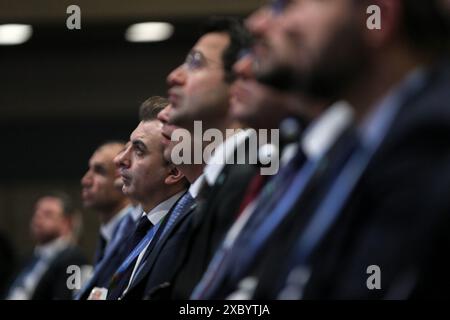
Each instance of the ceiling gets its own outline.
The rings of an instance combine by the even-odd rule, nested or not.
[[[130,108],[135,108],[147,97],[154,94],[165,95],[166,91],[165,78],[172,69],[182,62],[186,53],[195,42],[202,23],[211,15],[230,15],[245,16],[261,4],[262,0],[146,0],[79,0],[75,1],[57,0],[0,0],[0,23],[27,23],[33,25],[33,35],[30,41],[18,46],[0,46],[0,68],[3,72],[0,76],[0,123],[25,119],[104,118],[117,118],[130,116]],[[156,20],[172,22],[176,28],[173,37],[167,41],[158,43],[129,43],[124,40],[124,32],[131,23]],[[66,7],[75,3],[81,8],[81,30],[67,30],[66,25]]]
[[[169,18],[173,19],[180,18],[184,19],[192,17],[206,16],[216,14],[247,14],[265,2],[261,0],[150,0],[79,0],[75,1],[71,0],[41,0],[37,1],[23,0],[0,0],[0,23],[13,22],[42,23],[58,23],[65,20],[67,16],[66,9],[69,5],[76,4],[81,8],[82,20],[89,22],[114,22],[133,19],[152,18]]]
[[[127,139],[137,122],[138,106],[150,95],[167,95],[166,77],[171,70],[180,64],[196,40],[202,25],[210,15],[232,15],[245,16],[262,2],[251,0],[155,0],[151,1],[97,0],[0,0],[0,23],[27,23],[33,25],[33,37],[22,45],[0,47],[0,134],[4,143],[3,148],[10,157],[3,157],[0,161],[2,169],[2,183],[8,183],[34,180],[47,182],[53,179],[72,179],[77,182],[84,171],[91,152],[100,142],[114,139]],[[174,35],[167,41],[155,43],[129,43],[124,40],[125,29],[131,24],[150,20],[168,21],[175,25]],[[81,30],[70,30],[66,29],[66,6],[77,3],[81,9]]]

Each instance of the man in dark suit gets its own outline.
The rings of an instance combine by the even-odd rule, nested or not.
[[[92,276],[77,295],[76,300],[84,300],[88,298],[91,292],[94,287],[107,287],[109,284],[114,273],[128,254],[127,249],[127,240],[133,232],[143,212],[142,208],[137,201],[130,199],[131,203],[125,212],[125,214],[118,224],[117,229],[110,245],[105,250],[104,256],[94,268]],[[148,111],[156,108],[160,110],[167,104],[167,100],[161,97],[150,97],[140,105],[139,115],[141,120],[145,118]],[[123,182],[120,176],[115,180],[115,187],[122,193]],[[129,143],[120,152],[117,157],[127,149]]]
[[[194,120],[201,120],[204,129],[215,128],[225,135],[225,130],[236,126],[227,116],[228,108],[230,68],[245,40],[240,24],[233,19],[218,19],[211,22],[203,35],[188,55],[184,64],[173,71],[167,78],[171,88],[169,94],[173,103],[157,116],[163,124],[163,136],[165,147],[164,153],[167,160],[173,162],[172,153],[176,144],[170,140],[173,132],[180,126],[193,133]],[[146,299],[164,299],[170,296],[174,276],[180,267],[185,265],[184,259],[189,256],[202,268],[205,263],[203,255],[208,255],[215,243],[220,240],[222,228],[226,228],[233,217],[229,212],[223,219],[211,215],[197,214],[197,210],[204,213],[202,204],[216,195],[208,190],[222,184],[227,174],[222,162],[215,167],[214,173],[203,175],[205,163],[203,158],[199,163],[194,161],[178,163],[177,167],[183,172],[191,184],[187,193],[195,200],[195,204],[178,216],[166,232],[162,232],[161,237],[149,254],[137,279],[146,279],[145,285],[134,283],[130,289],[135,288],[134,293],[132,289],[122,298],[127,299],[138,297],[144,288]],[[192,249],[191,238],[200,234],[206,235],[203,239],[207,244],[201,243],[201,256],[191,255],[190,249]],[[201,146],[202,156],[205,145],[197,136],[193,135],[193,143]],[[199,220],[205,227],[206,232],[197,232]],[[217,230],[209,233],[212,222]],[[195,280],[199,275],[193,273],[189,276]],[[246,177],[241,175],[244,187]],[[235,144],[230,151],[236,149]],[[213,220],[205,220],[212,216]],[[195,257],[201,258],[195,261]],[[216,64],[221,65],[218,69]]]
[[[130,137],[130,142],[124,152],[120,153],[115,159],[116,166],[118,166],[123,182],[123,192],[140,203],[144,213],[140,218],[137,227],[126,241],[127,254],[115,272],[107,288],[102,288],[108,300],[124,299],[128,297],[138,299],[142,298],[142,293],[139,286],[146,274],[146,267],[148,263],[148,256],[159,242],[160,237],[164,235],[164,231],[173,224],[171,217],[184,212],[190,199],[186,192],[187,182],[184,175],[172,164],[165,159],[163,153],[162,134],[162,124],[157,118],[158,113],[167,105],[167,99],[158,98],[165,103],[153,103],[141,109],[141,121]]]
[[[126,291],[121,297],[121,299],[128,300],[135,300],[145,298],[147,293],[158,292],[159,295],[166,292],[167,285],[172,278],[180,256],[182,256],[185,249],[187,234],[191,226],[190,219],[192,214],[196,207],[203,181],[201,175],[203,164],[185,164],[177,167],[184,175],[190,184],[189,188],[185,193],[174,205],[169,211],[158,232],[155,236],[157,240],[150,246],[146,250],[142,260],[141,266]],[[171,153],[175,143],[167,139],[176,127],[167,124],[168,115],[172,106],[170,104],[158,113],[158,119],[163,125],[163,133],[160,137],[164,144],[163,152],[165,160],[169,163],[171,162]]]
[[[262,174],[261,168],[256,165],[240,164],[242,165],[226,165],[216,183],[209,191],[210,197],[203,207],[195,216],[197,230],[191,240],[191,249],[176,279],[172,298],[188,298],[196,285],[203,275],[214,254],[223,242],[225,236],[237,219],[256,199],[263,186],[272,176]],[[300,129],[307,119],[306,112],[302,112],[302,102],[298,95],[281,92],[256,82],[252,68],[253,61],[252,54],[241,54],[241,58],[232,66],[235,79],[232,85],[230,103],[229,116],[247,127],[257,130],[262,129],[278,129],[283,120],[288,119],[296,125],[294,137],[281,136],[281,140],[277,146],[280,153],[286,145],[296,139]]]
[[[252,298],[366,299],[371,298],[396,299],[438,297],[448,296],[445,270],[440,260],[441,253],[448,251],[449,202],[444,195],[449,186],[450,143],[446,138],[450,132],[449,94],[450,72],[448,61],[444,58],[449,37],[449,24],[444,17],[438,1],[400,1],[395,4],[382,0],[374,2],[364,1],[327,2],[326,6],[319,3],[296,3],[288,7],[278,7],[280,27],[294,39],[305,44],[298,47],[297,56],[307,57],[306,46],[319,60],[299,59],[296,68],[299,88],[308,94],[347,99],[354,108],[359,128],[352,150],[340,167],[328,171],[328,180],[322,180],[321,188],[305,202],[296,204],[297,215],[278,234],[273,241],[286,241],[289,245],[283,250],[273,250],[256,273],[260,283]],[[378,5],[384,18],[381,30],[372,30],[366,26],[366,8],[371,4]],[[313,47],[315,36],[321,37],[322,46]],[[326,15],[327,10],[336,10],[337,15]],[[319,19],[312,12],[316,12],[327,18]],[[277,257],[284,257],[283,263],[276,262]],[[325,66],[336,66],[333,70]]]
[[[311,275],[326,288],[335,286],[350,296],[353,289],[354,297],[365,297],[361,292],[381,295],[387,292],[374,290],[365,280],[369,277],[365,271],[377,266],[374,262],[364,265],[361,258],[366,253],[369,258],[374,252],[367,250],[376,248],[380,256],[389,251],[389,245],[377,247],[377,240],[391,242],[391,248],[397,247],[391,239],[398,239],[402,245],[383,258],[391,264],[386,264],[384,270],[392,278],[398,278],[395,286],[391,280],[388,284],[396,289],[388,297],[400,297],[399,292],[405,293],[413,281],[417,267],[413,266],[398,273],[391,273],[395,269],[400,270],[403,263],[391,257],[404,257],[402,250],[420,252],[422,256],[415,263],[423,263],[430,254],[431,245],[419,251],[413,245],[408,248],[403,244],[411,242],[404,221],[408,221],[417,209],[423,219],[428,211],[422,206],[433,203],[439,207],[436,222],[444,219],[447,208],[446,203],[441,203],[431,194],[426,201],[415,195],[416,206],[402,197],[410,190],[419,194],[427,188],[435,188],[436,178],[431,178],[440,172],[447,172],[448,146],[437,137],[446,135],[448,119],[444,102],[428,111],[427,117],[413,115],[411,119],[421,120],[430,125],[430,130],[424,130],[426,139],[406,114],[417,109],[411,101],[420,96],[430,102],[437,97],[446,97],[438,89],[447,85],[445,63],[438,63],[437,69],[430,60],[436,62],[442,50],[436,49],[448,39],[448,28],[435,8],[430,7],[425,11],[434,13],[434,23],[415,32],[410,32],[411,37],[429,32],[439,35],[439,40],[434,43],[426,39],[431,37],[431,33],[418,42],[424,46],[420,49],[414,41],[405,41],[405,34],[391,33],[388,38],[389,31],[404,29],[391,27],[393,21],[401,21],[398,16],[384,25],[385,34],[366,29],[361,16],[354,20],[342,19],[350,10],[337,1],[333,3],[309,2],[293,2],[286,6],[281,2],[275,2],[272,10],[279,15],[274,24],[266,29],[266,33],[272,32],[278,26],[288,34],[297,51],[293,53],[297,58],[288,69],[281,65],[278,72],[293,80],[297,88],[310,97],[330,99],[345,98],[353,104],[362,135],[354,134],[351,129],[337,145],[334,151],[325,155],[320,177],[312,179],[301,198],[292,199],[293,207],[284,224],[270,241],[270,245],[250,274],[255,276],[242,279],[242,291],[233,297],[275,298],[294,298],[303,297],[305,284]],[[320,257],[317,247],[335,221],[345,221],[346,212],[339,218],[340,209],[369,163],[378,161],[377,150],[381,155],[387,145],[391,146],[392,156],[411,158],[412,165],[417,158],[416,172],[427,172],[428,169],[415,153],[425,153],[429,163],[432,159],[443,166],[431,169],[434,173],[426,175],[424,180],[406,170],[388,184],[378,184],[379,188],[388,188],[388,193],[375,194],[369,191],[367,200],[373,199],[371,206],[358,208],[352,216],[364,221],[367,217],[366,211],[375,210],[377,217],[399,218],[400,225],[389,226],[365,221],[375,229],[367,235],[357,223],[346,229],[336,227],[337,232],[347,241],[345,246],[358,246],[359,242],[350,236],[350,230],[360,233],[367,242],[355,252],[339,255],[337,241],[326,242],[322,251],[339,264],[351,255],[355,260],[340,288],[336,284],[344,269],[338,268],[327,260],[321,258],[313,259],[316,254]],[[382,168],[398,170],[403,161],[383,162],[373,174],[377,181],[386,175]],[[399,144],[394,143],[400,131],[413,147],[405,155]],[[404,9],[406,19],[410,19],[420,5],[411,1]],[[336,25],[330,28],[330,21],[315,20],[314,11],[335,20]],[[406,63],[402,65],[383,51],[400,53]],[[433,93],[420,92],[422,84],[431,84],[433,78],[435,82]],[[367,2],[359,6],[349,0],[348,5],[363,15]],[[380,1],[386,11],[399,13],[399,6],[394,8]],[[429,148],[420,149],[420,140],[413,140],[414,135],[429,143]],[[394,35],[402,39],[395,42],[403,44],[397,48],[388,41]],[[325,278],[319,269],[331,269],[333,276]],[[239,264],[235,264],[233,277],[244,276],[239,270]],[[377,212],[376,208],[384,199],[387,203],[382,207],[388,212]],[[362,92],[377,92],[380,96],[358,96]],[[367,191],[375,182],[362,188],[358,186],[356,193]],[[367,50],[371,41],[377,44],[377,50]],[[311,288],[317,288],[313,279],[306,292],[314,292]],[[385,77],[377,72],[386,69],[392,73]],[[266,284],[280,284],[279,278],[283,279],[283,288]],[[419,228],[424,226],[420,218],[415,222]],[[353,88],[363,84],[368,86],[360,90]],[[397,185],[393,182],[410,181],[404,185]],[[339,12],[343,15],[325,15],[330,12]],[[360,79],[366,79],[366,72],[370,73],[367,83]],[[449,181],[444,180],[441,185],[444,189]],[[404,217],[398,210],[405,207]],[[405,122],[409,127],[396,126]],[[380,34],[384,34],[383,42],[378,38]],[[319,45],[315,37],[322,37]],[[427,72],[421,72],[419,67],[424,67]],[[397,123],[390,132],[392,122]],[[313,296],[319,298],[324,291]],[[222,295],[231,293],[223,290]],[[434,71],[444,69],[440,74]],[[429,226],[421,231],[430,230]],[[442,153],[438,158],[436,152]],[[425,75],[434,74],[431,78]]]
[[[280,35],[271,36],[270,42],[267,38],[261,40],[259,36],[255,40],[263,49],[256,51],[265,53],[261,58],[255,52],[245,55],[235,64],[234,69],[237,79],[233,85],[231,116],[257,129],[280,129],[280,148],[282,177],[275,176],[266,178],[257,175],[253,178],[248,190],[244,189],[245,198],[239,205],[239,217],[228,234],[222,247],[227,247],[226,251],[235,251],[232,244],[242,231],[251,234],[247,221],[253,219],[264,220],[264,213],[271,207],[276,206],[277,200],[285,193],[278,190],[288,188],[293,174],[285,173],[291,166],[290,162],[295,162],[296,166],[301,164],[303,156],[303,146],[299,138],[305,127],[327,109],[327,99],[310,99],[293,90],[289,74],[282,77],[283,83],[276,88],[272,86],[273,79],[269,80],[267,74],[272,73],[273,64],[286,63],[285,56],[273,56],[272,47],[280,43]],[[257,264],[258,258],[256,252],[245,252],[246,258]],[[242,259],[238,255],[228,259],[237,262],[230,264],[240,267]],[[266,20],[271,17],[270,11],[262,10],[257,13]],[[230,187],[238,185],[239,180],[230,181]],[[264,78],[264,83],[258,83],[255,78]],[[276,79],[281,80],[278,73],[271,76]],[[264,23],[258,23],[258,28],[264,29]],[[232,280],[229,286],[237,285]],[[215,255],[220,256],[223,248]],[[272,232],[276,227],[275,225],[270,227]],[[227,273],[226,266],[222,272]],[[289,39],[283,38],[289,44]],[[261,219],[255,218],[261,215]],[[270,61],[266,60],[270,57]]]
[[[99,237],[93,263],[94,267],[101,262],[111,243],[116,242],[117,231],[122,220],[127,214],[131,210],[130,201],[115,184],[115,182],[119,176],[118,171],[113,162],[115,156],[123,149],[125,144],[120,141],[112,141],[100,145],[95,151],[89,160],[88,170],[81,179],[82,191],[81,195],[84,207],[95,210],[99,216],[100,224]]]
[[[76,211],[72,206],[71,201],[67,195],[60,193],[52,193],[42,197],[37,201],[31,223],[31,232],[36,242],[36,246],[32,257],[15,279],[9,289],[6,299],[19,300],[48,300],[71,299],[75,288],[70,287],[68,270],[69,266],[77,266],[81,270],[86,261],[80,250],[74,245],[74,230],[76,222]]]
[[[249,39],[239,22],[233,19],[218,18],[210,21],[203,34],[188,55],[185,63],[171,72],[168,78],[169,94],[172,104],[166,112],[160,114],[160,118],[165,124],[166,137],[170,138],[169,128],[177,126],[188,130],[195,139],[199,139],[194,134],[194,120],[201,121],[203,130],[215,129],[222,133],[225,142],[215,147],[214,152],[227,158],[234,157],[237,146],[245,141],[246,137],[244,131],[230,137],[225,134],[227,129],[241,127],[229,115],[229,94],[232,72],[231,68],[239,53]],[[250,165],[226,165],[223,158],[216,164],[205,164],[203,159],[199,172],[191,178],[192,182],[201,179],[201,199],[197,199],[197,208],[185,222],[186,234],[182,240],[183,253],[178,255],[172,274],[163,285],[159,276],[163,270],[150,273],[147,286],[147,298],[154,299],[170,297],[176,281],[177,292],[172,295],[176,298],[187,298],[192,288],[201,276],[212,254],[235,217],[234,213],[239,205],[239,199],[257,168]],[[225,187],[230,176],[239,176],[241,184]],[[183,171],[191,171],[192,164],[183,164],[178,167]],[[160,259],[154,266],[161,269],[169,264]],[[228,154],[224,152],[226,143]],[[205,147],[203,144],[201,148],[202,154]],[[157,290],[159,285],[165,288]],[[194,142],[204,144],[202,141]],[[189,178],[189,172],[185,175]]]

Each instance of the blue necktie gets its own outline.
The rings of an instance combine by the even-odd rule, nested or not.
[[[191,195],[189,192],[186,192],[180,199],[177,203],[173,209],[171,213],[168,221],[164,228],[164,229],[160,237],[161,240],[164,236],[164,235],[168,233],[181,215],[189,210],[195,202],[195,200]]]
[[[295,157],[263,188],[260,202],[256,207],[251,217],[239,236],[232,248],[228,248],[222,247],[214,256],[211,263],[202,279],[195,289],[192,295],[192,299],[203,299],[211,297],[220,286],[225,277],[232,271],[234,265],[239,268],[240,273],[245,272],[250,265],[258,251],[276,227],[284,218],[318,168],[318,162],[308,161],[303,165],[305,158],[300,148]],[[239,264],[234,263],[239,260]],[[261,232],[256,233],[257,229]]]
[[[385,111],[378,118],[379,122],[375,136],[362,144],[355,132],[350,158],[335,175],[330,185],[329,190],[312,217],[307,226],[298,239],[287,269],[289,275],[284,289],[279,296],[284,299],[302,299],[304,289],[309,279],[310,271],[311,257],[339,216],[373,156],[382,143],[389,129],[392,125],[398,108],[415,97],[416,93],[426,84],[426,74],[420,69],[408,77],[397,90],[381,107]],[[350,147],[353,141],[349,139]]]
[[[293,254],[289,260],[286,276],[288,276],[287,283],[280,296],[283,299],[298,299],[302,298],[304,289],[309,279],[310,271],[309,269],[310,259],[314,251],[323,240],[338,217],[360,178],[370,161],[373,151],[363,147],[355,140],[351,153],[351,157],[341,166],[341,170],[334,173],[327,193],[321,202],[305,229],[301,234],[293,250]]]
[[[347,157],[355,145],[347,141],[354,141],[355,133],[353,128],[347,128],[340,136],[338,140],[330,150],[326,154],[319,158],[306,161],[303,166],[295,172],[288,172],[293,178],[285,177],[285,173],[280,172],[281,182],[279,186],[275,187],[278,192],[270,201],[266,200],[266,204],[264,208],[254,212],[244,229],[237,239],[232,248],[228,248],[229,256],[225,259],[221,253],[220,270],[215,271],[215,276],[210,276],[208,284],[200,282],[193,294],[193,298],[197,298],[201,299],[206,298],[213,297],[224,284],[223,282],[227,279],[229,284],[237,284],[249,271],[255,260],[262,250],[272,234],[277,228],[283,222],[299,199],[314,185],[322,178],[328,167],[334,167],[334,161],[336,157]],[[238,264],[232,262],[239,261]]]

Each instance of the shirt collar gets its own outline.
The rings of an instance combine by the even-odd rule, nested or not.
[[[164,217],[172,207],[175,203],[185,192],[186,191],[182,191],[178,193],[165,200],[152,209],[149,213],[144,213],[152,224],[155,225],[159,223],[161,219],[165,218]]]
[[[308,159],[312,160],[321,158],[332,146],[345,129],[351,125],[354,117],[352,109],[348,103],[341,101],[331,106],[316,120],[307,128],[301,139],[301,143],[302,149]]]
[[[129,214],[134,222],[137,222],[143,214],[143,210],[141,205],[139,203],[138,205],[134,206],[132,210],[131,210]]]
[[[204,174],[205,180],[209,186],[213,186],[215,183],[223,168],[226,163],[230,163],[234,156],[234,153],[238,146],[242,144],[251,132],[251,130],[239,130],[238,128],[237,132],[225,139],[225,141],[217,146],[214,151],[212,155],[204,169]]]
[[[36,254],[41,257],[48,259],[54,256],[59,252],[63,250],[68,247],[70,243],[68,239],[61,237],[43,245],[36,246],[35,251]]]
[[[108,244],[111,240],[118,225],[121,220],[128,212],[130,208],[131,207],[127,206],[121,210],[106,223],[101,225],[100,228],[100,234],[103,236]]]
[[[202,174],[191,184],[188,191],[193,198],[196,199],[198,196],[205,182],[205,174]]]
[[[372,108],[372,110],[364,120],[359,128],[360,136],[364,146],[371,149],[375,149],[380,144],[391,125],[406,95],[410,92],[417,89],[425,80],[425,72],[423,68],[417,68],[408,74],[403,81],[402,81],[392,89]]]

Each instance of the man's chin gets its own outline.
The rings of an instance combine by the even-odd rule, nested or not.
[[[281,91],[288,92],[295,91],[298,86],[298,82],[296,78],[295,74],[292,69],[286,66],[280,66],[279,68],[257,74],[257,81],[264,85],[268,86]]]

